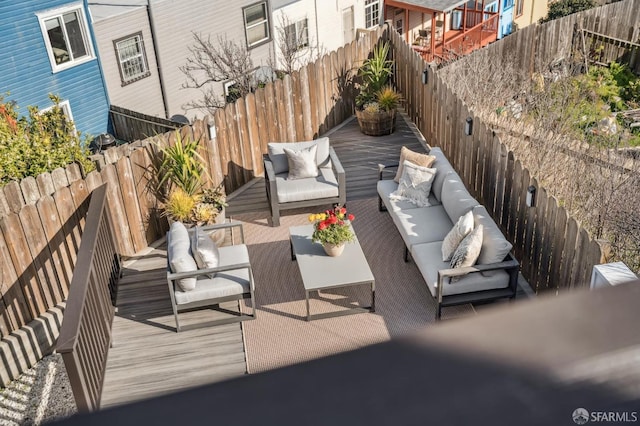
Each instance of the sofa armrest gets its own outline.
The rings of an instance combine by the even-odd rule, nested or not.
[[[220,224],[214,224],[202,226],[200,229],[203,231],[208,231],[224,229],[233,228],[239,228],[240,230],[241,244],[244,244],[245,242],[243,227],[241,222],[227,222]],[[193,232],[191,229],[189,233]]]
[[[383,180],[383,174],[385,170],[394,169],[395,169],[400,165],[397,163],[384,163],[386,164],[379,163],[378,166],[379,176],[379,180]]]
[[[518,262],[510,253],[505,261],[491,264],[475,265],[467,267],[438,270],[438,281],[436,289],[436,300],[441,304],[443,295],[442,290],[445,278],[460,277],[472,273],[478,273],[497,270],[515,271],[516,274],[519,266]]]
[[[265,174],[265,178],[269,181],[275,181],[275,174],[272,161],[269,159],[268,155],[265,154],[263,157],[264,166]]]
[[[333,169],[334,168],[338,182],[339,190],[339,195],[342,200],[346,199],[346,182],[345,171],[333,147],[329,146],[329,156],[331,160]],[[343,202],[340,204],[344,204],[344,200]]]

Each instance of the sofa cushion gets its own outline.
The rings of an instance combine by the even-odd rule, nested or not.
[[[439,270],[450,269],[450,263],[441,261],[441,241],[414,245],[411,249],[411,255],[422,275],[432,295],[436,297],[436,288]],[[509,283],[509,274],[503,270],[499,270],[489,276],[485,276],[479,273],[474,273],[459,277],[458,281],[454,283],[449,282],[449,278],[444,280],[443,291],[443,296],[486,290],[506,288]]]
[[[317,145],[316,160],[317,167],[324,167],[330,164],[329,157],[329,137],[323,137],[313,141],[293,142],[272,142],[268,143],[268,155],[273,165],[274,173],[278,174],[287,172],[289,169],[287,157],[284,151],[285,148],[297,150],[308,148],[313,145]]]
[[[282,203],[323,198],[338,197],[339,193],[339,186],[335,175],[332,169],[323,167],[318,169],[320,174],[316,177],[301,179],[287,180],[288,173],[282,173],[276,176],[276,183],[278,202]]]
[[[478,206],[473,209],[475,227],[482,224],[484,228],[484,234],[482,247],[477,264],[489,264],[503,261],[512,248],[512,244],[507,240],[489,214],[484,206]]]
[[[178,288],[175,289],[175,298],[177,304],[182,304],[242,294],[251,291],[249,269],[243,268],[222,272],[218,272],[214,278],[206,276],[199,277],[193,290],[189,291],[184,291]],[[240,245],[227,246],[219,248],[220,258],[220,262],[219,266],[225,266],[249,262],[249,257],[246,245]]]
[[[453,172],[455,173],[455,169],[451,165],[447,159],[442,152],[440,148],[433,148],[429,151],[429,155],[433,155],[436,159],[434,163],[430,166],[433,168],[437,168],[437,172],[432,186],[432,190],[436,198],[441,201],[442,188],[444,180],[448,173]]]
[[[469,211],[460,217],[451,230],[446,236],[442,245],[442,260],[446,262],[451,260],[451,257],[464,238],[474,230],[474,219],[473,212]]]
[[[449,173],[443,183],[441,199],[442,204],[453,223],[457,222],[458,218],[466,213],[479,204],[469,193],[464,185],[456,173]]]
[[[291,180],[315,177],[318,175],[318,168],[316,164],[316,159],[317,145],[314,145],[307,148],[296,150],[287,148],[283,148],[288,161],[288,174],[287,179]]]
[[[191,243],[188,230],[182,222],[173,222],[168,233],[168,239],[169,243],[167,249],[167,254],[170,268],[173,273],[197,271],[197,265],[191,253]],[[185,291],[192,290],[196,284],[196,277],[191,278],[184,278],[177,281],[177,284]]]
[[[460,268],[474,265],[479,257],[483,239],[483,225],[478,225],[475,229],[464,238],[458,246],[452,256],[450,264],[452,268]]]
[[[399,184],[400,179],[402,176],[404,168],[404,161],[408,161],[419,166],[430,168],[436,159],[436,157],[431,155],[415,152],[411,150],[405,146],[401,148],[399,164],[396,175],[393,180]]]
[[[406,245],[410,248],[415,244],[437,241],[442,241],[445,237],[453,225],[443,207],[441,205],[390,212],[390,213]]]
[[[397,190],[390,194],[390,198],[394,200],[403,200],[411,202],[420,207],[426,207],[430,205],[428,200],[432,183],[437,169],[422,167],[405,160],[403,169],[403,173],[398,186]]]
[[[377,184],[377,191],[388,211],[394,211],[417,208],[418,206],[411,202],[404,200],[394,200],[390,199],[390,194],[398,188],[398,184],[389,178],[384,180],[379,180]],[[431,206],[439,205],[440,203],[435,197],[431,190],[428,200]]]

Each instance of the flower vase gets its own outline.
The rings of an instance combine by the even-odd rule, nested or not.
[[[328,243],[323,243],[323,247],[325,251],[328,256],[333,257],[340,256],[342,253],[344,249],[345,245],[344,243],[337,245],[332,244]]]

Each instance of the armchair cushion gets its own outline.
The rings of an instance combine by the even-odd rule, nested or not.
[[[404,161],[408,161],[419,166],[430,168],[436,159],[435,156],[415,152],[404,146],[401,149],[399,165],[398,166],[397,172],[394,178],[395,182],[399,183],[403,173],[404,167]]]
[[[192,248],[193,256],[199,269],[204,269],[217,267],[219,264],[219,251],[216,244],[206,233],[202,231],[201,227],[196,227],[193,233],[192,240]],[[210,274],[212,278],[216,274]]]
[[[319,167],[325,167],[330,164],[329,157],[329,137],[324,137],[316,140],[310,141],[286,143],[278,142],[272,142],[268,143],[268,156],[273,165],[274,173],[278,174],[286,172],[289,170],[289,166],[287,157],[284,151],[285,148],[289,149],[298,150],[304,149],[317,144],[316,161],[316,165]]]
[[[407,247],[410,248],[414,245],[423,243],[443,240],[453,225],[442,205],[433,206],[397,211],[392,217]]]
[[[167,248],[167,253],[171,270],[175,273],[196,271],[198,267],[191,253],[191,243],[188,231],[182,222],[173,222],[169,231],[169,244]],[[177,281],[178,285],[186,292],[195,288],[196,282],[196,278],[184,278]]]
[[[317,145],[312,145],[312,146],[298,150],[284,148],[284,151],[287,157],[288,163],[288,175],[287,179],[291,180],[309,178],[318,176],[318,167],[316,163],[316,159]]]
[[[277,199],[279,203],[283,203],[316,199],[323,198],[338,197],[339,193],[339,188],[337,179],[332,169],[324,167],[319,169],[319,175],[315,177],[291,180],[287,179],[287,173],[282,173],[276,176],[276,183]]]
[[[452,222],[453,223],[457,222],[457,219],[475,207],[479,205],[479,202],[472,197],[456,173],[449,173],[443,183],[441,197],[442,204]]]
[[[513,246],[504,236],[489,214],[484,206],[476,206],[473,211],[475,226],[482,224],[484,227],[484,234],[481,252],[478,260],[478,264],[488,264],[502,262],[511,250]]]

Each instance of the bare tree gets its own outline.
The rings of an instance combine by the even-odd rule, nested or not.
[[[279,18],[276,30],[277,34],[276,49],[277,56],[280,61],[280,66],[272,67],[281,69],[286,74],[290,74],[320,57],[324,54],[324,49],[309,36],[308,22],[307,18],[294,22],[291,21],[286,14],[282,14]]]
[[[253,74],[254,66],[249,52],[244,46],[219,35],[213,43],[210,35],[205,38],[202,34],[193,33],[194,43],[189,49],[191,55],[180,69],[185,75],[187,80],[181,87],[198,89],[202,94],[202,98],[188,102],[187,107],[191,109],[198,109],[210,113],[226,104],[225,94],[216,93],[213,83],[233,81],[233,98],[238,98],[244,96],[253,90],[255,83]]]

